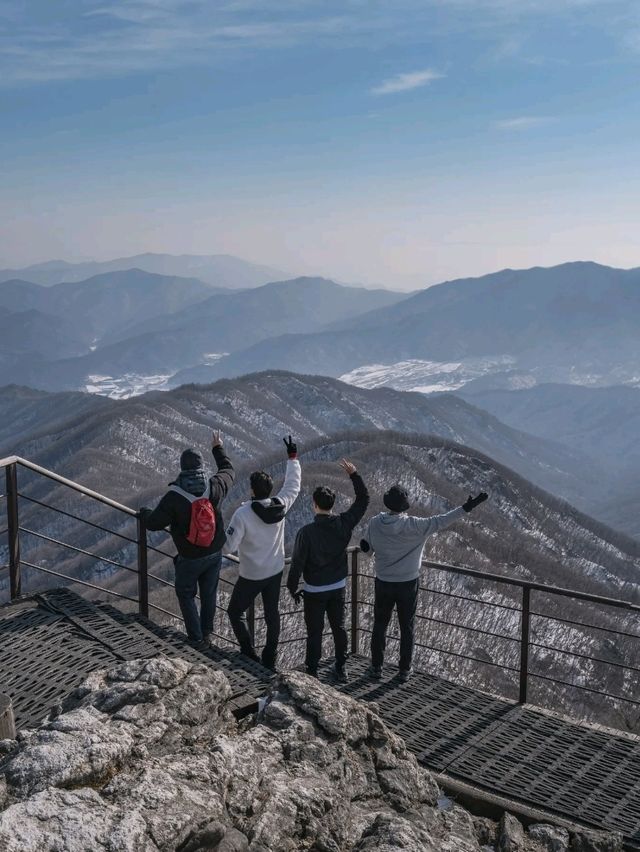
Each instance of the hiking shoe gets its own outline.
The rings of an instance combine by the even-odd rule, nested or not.
[[[382,666],[377,666],[371,665],[367,670],[366,674],[370,679],[378,681],[382,679]]]
[[[412,669],[407,669],[403,670],[399,670],[398,678],[401,683],[405,683],[409,681],[412,673]]]
[[[205,634],[202,641],[205,646],[210,647],[214,645],[214,639],[213,634]]]
[[[348,675],[344,665],[342,666],[334,663],[333,669],[333,673],[336,680],[341,683],[348,683]]]

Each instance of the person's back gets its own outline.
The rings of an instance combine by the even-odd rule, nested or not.
[[[461,506],[442,515],[426,518],[392,512],[383,512],[373,517],[369,522],[364,538],[375,553],[375,572],[379,579],[392,582],[405,582],[419,577],[425,544],[428,537],[464,516],[464,511]]]
[[[463,505],[444,514],[425,518],[407,515],[410,505],[408,491],[400,485],[394,485],[383,495],[383,502],[388,511],[378,514],[369,521],[360,545],[362,552],[374,554],[375,578],[374,621],[371,639],[371,659],[370,676],[377,680],[381,678],[386,644],[386,633],[393,611],[397,611],[400,634],[399,677],[404,681],[410,676],[414,643],[414,628],[423,552],[427,538],[454,523],[487,499],[487,493],[481,492],[476,498],[470,497]]]
[[[168,527],[178,554],[174,557],[175,572],[175,587],[188,637],[194,642],[208,641],[212,635],[222,551],[226,538],[221,505],[235,479],[233,465],[223,449],[221,435],[216,431],[212,443],[212,454],[217,466],[217,473],[208,478],[205,471],[202,456],[191,448],[182,453],[180,461],[180,473],[154,510],[142,508],[139,513],[147,529],[154,532]],[[195,600],[199,588],[201,607],[199,614]]]
[[[339,680],[346,680],[345,664],[347,649],[347,639],[344,627],[344,608],[346,579],[348,572],[347,549],[354,529],[366,512],[369,500],[367,488],[353,464],[343,459],[340,464],[351,480],[355,494],[354,501],[348,510],[337,515],[332,512],[336,494],[327,487],[316,488],[313,495],[315,520],[301,529],[296,538],[287,584],[289,590],[296,601],[299,596],[298,585],[302,577],[303,583],[305,621],[307,629],[306,669],[308,673],[315,675],[321,656],[325,613],[328,618],[334,639],[336,655],[335,671]]]
[[[266,628],[266,640],[260,661],[267,667],[275,670],[280,629],[279,602],[281,582],[285,562],[284,551],[285,516],[299,495],[301,480],[301,468],[297,456],[297,446],[290,435],[288,440],[284,439],[288,457],[284,484],[276,496],[271,498],[273,479],[266,471],[256,471],[250,475],[251,500],[244,502],[234,513],[227,531],[227,551],[232,553],[237,551],[239,559],[239,573],[228,606],[228,617],[242,653],[254,660],[259,660],[244,615],[259,593],[262,598]]]

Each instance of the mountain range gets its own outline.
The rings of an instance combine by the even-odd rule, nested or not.
[[[298,527],[312,519],[310,492],[319,481],[336,489],[339,510],[352,498],[351,485],[336,463],[342,455],[354,459],[373,494],[367,518],[382,508],[381,495],[391,482],[402,481],[410,490],[415,514],[426,515],[448,510],[479,490],[489,491],[489,501],[475,513],[428,542],[428,558],[639,601],[640,544],[602,524],[524,478],[514,467],[541,479],[552,470],[580,493],[594,494],[590,466],[552,442],[524,435],[451,394],[426,396],[383,389],[364,391],[325,377],[303,377],[288,373],[268,373],[201,387],[189,386],[121,401],[75,393],[49,394],[22,388],[5,388],[0,394],[0,455],[14,451],[134,507],[155,504],[175,474],[180,451],[189,444],[207,452],[212,428],[220,426],[239,475],[225,505],[226,518],[246,496],[250,469],[268,469],[279,482],[284,472],[283,434],[293,433],[298,440],[303,470],[303,492],[287,519],[287,549]],[[21,470],[19,474],[22,559],[125,594],[135,593],[135,576],[112,564],[135,565],[135,546],[105,533],[101,528],[132,536],[131,519]],[[418,638],[425,643],[472,655],[479,662],[472,665],[441,653],[420,663],[447,673],[451,665],[482,688],[501,691],[509,685],[495,674],[495,663],[517,666],[512,642],[482,638],[483,631],[518,634],[516,593],[431,570],[427,585],[445,595],[429,598],[429,617],[446,622],[469,622],[473,632],[420,625]],[[574,648],[626,665],[634,649],[611,644],[595,631],[552,623],[535,624],[537,642]],[[573,610],[565,603],[555,614],[612,629],[632,629],[623,616]],[[589,682],[623,694],[629,685],[609,666],[605,679],[592,667]],[[566,681],[576,678],[571,656],[543,669]],[[153,581],[151,599],[158,606],[174,608],[173,592]],[[150,567],[153,575],[171,579],[171,562],[152,551]],[[480,597],[502,608],[460,608],[456,595]],[[25,588],[61,582],[24,567]],[[581,712],[603,715],[602,700],[590,701],[588,694],[581,702]],[[107,562],[55,545],[55,541],[70,542],[85,552],[105,557]],[[551,694],[554,707],[570,707],[564,691]],[[623,713],[616,706],[604,720],[622,725]],[[544,681],[531,687],[541,690],[540,703],[549,701]],[[162,533],[151,536],[153,546],[167,546]],[[5,562],[6,539],[0,539],[0,562]],[[42,504],[63,507],[65,515],[43,508]],[[0,594],[6,595],[6,573],[0,576]],[[79,524],[71,516],[77,515],[100,527]],[[364,583],[361,595],[368,601],[371,590]],[[573,463],[574,472],[560,468]]]
[[[421,291],[389,307],[374,310],[360,316],[357,323],[338,321],[322,332],[286,335],[253,343],[210,366],[182,371],[172,382],[210,381],[223,376],[235,376],[266,368],[282,369],[292,365],[301,373],[321,371],[337,378],[358,369],[366,380],[367,368],[375,372],[377,384],[387,384],[385,369],[397,372],[397,365],[410,360],[414,366],[413,387],[432,383],[433,372],[447,373],[448,387],[465,385],[475,377],[485,377],[484,386],[524,386],[548,381],[598,385],[640,381],[640,269],[622,270],[580,261],[546,269],[506,270],[482,277],[448,282]],[[476,373],[455,384],[456,373],[471,370]],[[426,381],[421,380],[415,367],[424,362]]]
[[[173,277],[194,277],[211,285],[226,288],[238,288],[255,287],[272,281],[290,277],[282,272],[263,265],[254,264],[230,255],[176,255],[152,253],[146,253],[100,262],[90,261],[71,263],[60,260],[49,261],[19,269],[0,269],[0,282],[13,279],[21,279],[46,286],[67,282],[78,282],[100,274],[124,271],[135,268],[148,272]]]
[[[19,351],[11,339],[3,342],[7,367],[0,375],[0,381],[21,383],[45,389],[85,388],[95,376],[148,375],[173,375],[187,364],[201,364],[243,346],[247,340],[259,340],[291,330],[315,331],[338,319],[352,318],[369,309],[393,305],[404,297],[399,293],[342,286],[326,279],[302,278],[239,291],[213,287],[197,279],[178,278],[134,270],[101,274],[88,280],[45,287],[25,281],[13,280],[0,283],[0,302],[22,345]],[[41,337],[30,333],[28,312],[37,310],[49,324],[51,341],[44,352]]]

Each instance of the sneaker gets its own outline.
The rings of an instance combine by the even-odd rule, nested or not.
[[[408,669],[404,670],[399,670],[398,678],[401,683],[406,683],[410,678],[412,673],[412,669]]]
[[[210,647],[214,645],[214,639],[213,634],[205,634],[202,641],[205,646]]]
[[[370,679],[378,681],[382,679],[382,666],[377,666],[371,665],[367,670],[366,674]]]
[[[348,675],[344,665],[341,666],[336,663],[333,668],[333,672],[334,676],[338,682],[343,683],[348,682]]]

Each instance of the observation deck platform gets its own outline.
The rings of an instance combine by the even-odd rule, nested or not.
[[[640,849],[640,738],[597,726],[574,722],[529,705],[521,705],[417,672],[406,685],[397,681],[391,668],[382,681],[374,683],[364,675],[369,661],[358,655],[350,660],[350,682],[341,686],[332,681],[329,661],[322,665],[320,677],[355,698],[374,703],[387,724],[404,739],[421,764],[433,772],[444,789],[461,797],[465,803],[487,813],[508,810],[528,820],[543,820],[623,833],[627,849]],[[134,614],[126,614],[104,603],[92,602],[63,588],[24,598],[0,608],[0,690],[12,696],[18,728],[37,725],[89,672],[121,660],[165,654],[210,664],[224,671],[233,687],[235,711],[239,716],[251,711],[267,690],[271,673],[231,649],[195,650],[181,633]]]

